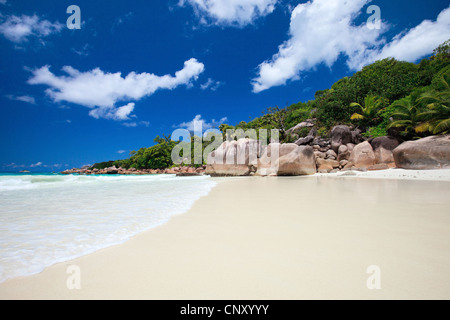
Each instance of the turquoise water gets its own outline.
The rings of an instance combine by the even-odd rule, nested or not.
[[[108,175],[85,176],[81,175],[39,174],[22,174],[2,173],[0,177],[0,282],[13,277],[28,275],[40,272],[46,267],[58,262],[66,261],[112,245],[122,243],[137,234],[166,222],[174,215],[186,212],[198,198],[207,195],[216,184],[208,176],[192,177],[177,177],[173,175],[144,175],[140,176]]]

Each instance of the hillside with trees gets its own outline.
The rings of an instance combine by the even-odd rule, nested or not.
[[[450,39],[437,48],[431,57],[422,60],[417,64],[396,60],[392,58],[381,60],[367,66],[352,76],[342,78],[328,89],[317,91],[313,100],[298,103],[282,108],[277,106],[268,108],[262,115],[249,122],[241,122],[235,125],[223,124],[219,128],[225,138],[227,129],[256,129],[280,129],[280,142],[287,143],[307,135],[310,128],[304,128],[294,135],[289,132],[290,128],[309,119],[314,119],[317,135],[326,138],[335,125],[344,125],[360,130],[364,138],[372,138],[389,135],[405,140],[412,140],[432,135],[447,134],[450,130]],[[169,135],[162,138],[156,137],[154,146],[133,151],[128,159],[96,163],[93,168],[102,169],[113,165],[124,168],[149,169],[159,169],[172,167],[171,150],[179,143],[172,140]],[[200,137],[191,137],[192,160],[195,156],[194,143]],[[209,142],[203,142],[202,152],[213,139]]]

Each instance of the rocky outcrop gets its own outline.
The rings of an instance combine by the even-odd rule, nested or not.
[[[337,126],[336,126],[332,129],[330,139],[331,137],[331,148],[334,152],[338,153],[338,150],[341,145],[345,145],[352,142],[352,133],[349,127],[344,125],[339,125]]]
[[[352,131],[351,130],[352,140],[351,142],[356,145],[364,141],[364,140],[362,136],[361,131],[360,129],[356,129]]]
[[[392,152],[395,148],[399,146],[400,142],[396,138],[388,136],[379,137],[375,138],[371,141],[371,145],[375,155],[375,162],[378,164],[386,164],[390,167],[394,167],[395,165],[394,157]]]
[[[314,136],[309,135],[303,138],[299,138],[299,139],[295,141],[295,144],[299,146],[305,145],[309,145],[314,140]]]
[[[401,144],[393,150],[393,155],[397,168],[422,170],[435,169],[450,169],[450,135],[443,135],[441,136],[432,136],[415,141],[408,141]]]
[[[213,176],[246,176],[256,174],[261,176],[278,175],[290,175],[294,176],[299,175],[307,175],[316,173],[316,167],[313,148],[309,146],[299,146],[293,143],[288,144],[272,143],[267,146],[261,155],[262,147],[258,141],[247,139],[241,139],[237,141],[226,141],[218,148],[208,155],[206,174]]]
[[[365,141],[365,142],[359,144],[354,147],[350,155],[346,168],[351,167],[362,168],[366,168],[375,164],[375,155],[371,145],[369,142]]]
[[[109,168],[101,169],[97,169],[83,168],[79,169],[75,168],[61,172],[63,174],[73,174],[88,175],[95,174],[126,175],[136,175],[159,174],[173,174],[186,176],[195,175],[203,175],[207,166],[201,166],[197,168],[186,166],[176,167],[164,169],[141,169],[139,170],[135,168],[123,169],[125,168],[117,168],[114,166]]]
[[[261,146],[258,141],[246,138],[235,141],[225,141],[214,151],[208,155],[206,173],[212,176],[246,176],[257,171],[258,157],[261,151]]]
[[[279,158],[287,155],[299,147],[295,143],[285,144],[275,143],[271,143],[266,147],[264,152],[258,160],[257,169],[257,175],[264,176],[273,175],[277,175],[278,169],[276,165],[276,162]]]
[[[314,128],[312,128],[309,132],[307,136],[303,138],[300,138],[294,142],[296,144],[300,146],[305,145],[311,145],[314,141],[317,134],[317,130]]]
[[[306,128],[310,128],[314,127],[316,119],[308,119],[304,121],[291,128],[286,131],[286,134],[294,134],[300,131],[301,129]]]
[[[350,156],[351,152],[349,149],[350,148],[346,145],[341,145],[338,150],[338,155],[337,160],[339,161],[348,160]]]
[[[289,153],[283,156],[280,156],[276,163],[277,168],[278,166],[277,175],[280,176],[292,176],[307,175],[311,175],[316,173],[316,165],[314,157],[314,151],[312,147],[308,146],[299,146],[293,150]]]
[[[106,174],[117,174],[119,171],[119,169],[114,166],[106,169]]]
[[[337,169],[340,167],[340,163],[339,162],[335,160],[318,158],[316,160],[317,167],[317,171],[320,173],[328,173],[335,169]]]

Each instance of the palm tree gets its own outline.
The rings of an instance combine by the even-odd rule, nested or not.
[[[355,113],[351,116],[351,120],[360,120],[365,127],[375,124],[381,120],[379,114],[383,109],[382,107],[387,103],[386,99],[379,97],[370,95],[365,98],[364,106],[360,105],[361,104],[355,102],[350,104],[350,107],[356,107],[360,108],[360,113]]]
[[[418,132],[417,128],[421,123],[421,114],[419,108],[420,104],[412,100],[410,96],[403,99],[397,101],[392,104],[392,107],[395,107],[395,111],[391,115],[394,120],[387,127],[387,129],[394,128],[404,128],[403,133],[407,136],[413,137]]]
[[[426,110],[418,115],[419,117],[425,120],[422,124],[415,128],[420,131],[428,131],[434,134],[439,134],[448,132],[450,129],[450,87],[448,81],[443,76],[439,84],[441,85],[442,91],[430,91],[421,95],[418,101],[426,103]]]

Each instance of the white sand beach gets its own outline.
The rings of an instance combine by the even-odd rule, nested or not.
[[[0,299],[450,299],[450,170],[414,172],[396,169],[376,172],[358,172],[356,176],[320,175],[305,177],[247,177],[214,179],[219,182],[209,195],[198,200],[187,213],[173,217],[168,223],[140,234],[123,244],[107,248],[71,261],[54,265],[35,275],[7,280],[0,285]],[[79,267],[81,289],[68,289],[68,267],[73,265]],[[376,266],[380,287],[369,289],[368,284],[370,266]]]

